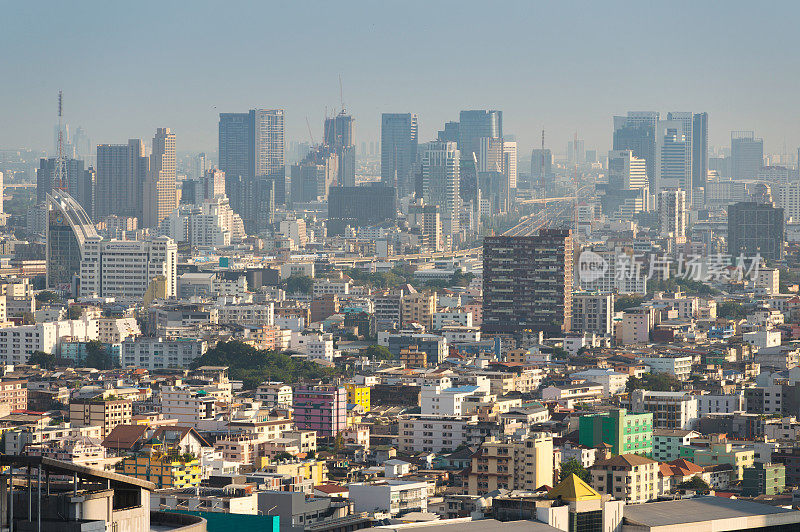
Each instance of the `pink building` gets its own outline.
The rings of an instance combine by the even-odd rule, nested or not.
[[[315,430],[318,436],[334,436],[346,428],[346,412],[347,400],[345,388],[336,386],[324,386],[308,387],[302,386],[294,391],[294,419],[296,427],[301,430]]]

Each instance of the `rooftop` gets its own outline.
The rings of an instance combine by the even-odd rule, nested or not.
[[[659,527],[667,527],[714,521],[714,530],[718,531],[743,529],[784,524],[800,524],[800,512],[739,499],[732,499],[710,496],[696,498],[625,506],[624,517],[626,524],[645,526],[653,530]],[[728,525],[720,520],[738,520]]]

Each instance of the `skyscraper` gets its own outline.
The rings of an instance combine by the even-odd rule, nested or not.
[[[728,206],[728,254],[735,258],[741,255],[749,258],[758,255],[767,260],[781,260],[784,255],[784,210],[769,204],[762,204],[754,202],[741,202]]]
[[[56,158],[42,158],[40,161],[40,166],[37,170],[37,203],[43,203],[47,201],[47,197],[52,191],[55,185],[56,162]],[[66,190],[71,194],[75,193],[78,187],[78,183],[83,179],[84,165],[83,160],[75,159],[64,159],[64,170],[66,177]]]
[[[219,126],[219,168],[226,174],[226,194],[230,197],[232,209],[241,215],[250,232],[259,232],[265,228],[272,214],[264,212],[263,207],[271,203],[284,204],[286,199],[285,158],[284,141],[285,118],[283,109],[254,109],[246,113],[220,113]],[[274,190],[274,197],[269,201],[270,190]]]
[[[686,195],[685,190],[665,190],[658,193],[659,230],[661,237],[672,239],[677,244],[684,244],[686,240]]]
[[[597,184],[597,194],[601,212],[611,219],[629,219],[638,213],[647,210],[649,190],[645,159],[634,157],[632,150],[613,150],[608,153],[608,182]]]
[[[692,186],[691,131],[686,131],[686,119],[658,120],[657,131],[656,164],[656,184],[655,193],[665,190],[674,190],[681,189],[685,191],[688,205],[692,203],[691,194]],[[688,121],[691,126],[691,114]]]
[[[434,141],[425,144],[422,162],[422,183],[423,199],[425,203],[440,206],[442,232],[452,248],[457,244],[459,229],[459,216],[461,204],[459,192],[460,178],[459,174],[460,166],[460,156],[456,142]]]
[[[763,139],[754,137],[754,131],[735,131],[731,133],[731,154],[732,176],[735,179],[752,179],[756,177],[763,166],[764,153],[763,150]]]
[[[695,113],[693,116],[692,139],[692,177],[693,187],[705,187],[707,179],[708,171],[708,113],[705,112],[701,113]]]
[[[511,190],[517,189],[517,179],[518,175],[517,166],[517,158],[518,154],[516,141],[508,141],[504,140],[503,145],[503,164],[504,172],[508,181],[508,185]]]
[[[458,132],[459,136],[458,148],[462,158],[470,159],[473,153],[479,156],[480,144],[480,139],[485,137],[494,138],[503,138],[502,117],[502,111],[494,110],[466,110],[460,112]]]
[[[154,138],[148,175],[145,185],[143,227],[156,228],[162,220],[168,216],[178,205],[176,183],[176,136],[167,128],[158,128]]]
[[[512,237],[505,236],[485,237],[483,249],[483,259],[484,293],[482,330],[488,333],[519,333],[525,330],[543,331],[549,334],[559,334],[571,330],[572,300],[573,242],[570,230],[541,229],[537,236]]]
[[[66,192],[56,189],[47,195],[46,254],[46,287],[69,290],[74,277],[80,274],[80,264],[83,257],[85,242],[90,238],[99,238],[91,219],[76,201]]]
[[[101,144],[97,146],[97,153],[95,215],[98,219],[111,215],[137,217],[143,223],[144,198],[144,184],[147,178],[150,161],[146,154],[144,143],[141,139],[130,139],[127,144]]]
[[[399,198],[414,192],[413,166],[417,159],[418,141],[418,123],[416,114],[408,113],[383,113],[382,117],[381,130],[381,181],[387,186],[395,187]]]
[[[354,119],[343,111],[337,116],[325,119],[323,142],[326,147],[336,152],[338,159],[338,171],[337,180],[339,186],[355,186],[355,156],[354,133]]]
[[[659,120],[659,112],[628,112],[626,116],[614,116],[613,150],[631,150],[634,156],[645,160],[646,164],[650,190],[656,190],[656,127]]]
[[[530,175],[532,184],[536,184],[546,190],[552,190],[552,186],[547,186],[550,181],[550,177],[552,174],[552,153],[550,149],[533,148],[531,158],[531,170]]]

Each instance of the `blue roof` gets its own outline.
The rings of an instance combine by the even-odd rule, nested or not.
[[[457,393],[470,393],[474,392],[480,388],[477,386],[463,385],[465,386],[453,387],[443,390],[444,392]]]

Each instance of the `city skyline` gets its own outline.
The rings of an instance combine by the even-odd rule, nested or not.
[[[310,141],[305,121],[308,116],[315,139],[321,139],[324,115],[333,116],[341,109],[338,76],[342,76],[344,106],[358,123],[355,144],[379,140],[381,113],[415,113],[419,118],[419,142],[431,141],[447,121],[456,120],[461,109],[499,109],[505,114],[505,133],[516,136],[522,157],[538,145],[542,128],[547,131],[546,146],[560,155],[574,132],[601,155],[611,147],[612,116],[635,110],[709,112],[709,145],[728,146],[731,131],[751,130],[764,139],[766,153],[794,152],[800,141],[790,88],[798,75],[784,37],[798,7],[788,3],[770,13],[745,8],[743,3],[726,3],[724,12],[712,5],[672,4],[668,7],[617,4],[617,9],[587,3],[540,6],[511,2],[505,9],[511,16],[503,18],[502,43],[492,43],[487,39],[464,40],[463,35],[478,31],[488,36],[482,24],[488,9],[475,4],[411,3],[409,8],[353,3],[343,6],[315,6],[313,13],[297,5],[239,6],[218,14],[210,4],[194,4],[190,19],[180,5],[163,6],[159,19],[145,16],[154,4],[146,2],[138,14],[123,12],[123,7],[89,2],[76,7],[56,4],[5,6],[6,19],[21,22],[5,28],[0,37],[11,75],[0,89],[0,98],[11,103],[0,110],[0,147],[51,150],[51,129],[55,119],[54,93],[65,90],[65,122],[85,128],[94,143],[123,143],[130,138],[148,138],[156,127],[170,127],[179,136],[179,151],[215,152],[218,113],[257,108],[286,109],[286,141]],[[673,26],[689,19],[706,23],[692,38],[670,41]],[[442,69],[433,50],[452,51],[451,42],[460,42],[458,55]],[[323,43],[335,35],[340,49],[335,62],[321,52]],[[255,30],[263,17],[285,21],[263,36]],[[33,40],[23,29],[34,20],[44,35],[62,35]],[[253,68],[253,60],[264,50],[270,49],[270,68]],[[205,37],[235,24],[241,29],[223,40]],[[562,23],[528,28],[528,21],[538,17]],[[289,31],[302,22],[308,30],[299,39]],[[624,38],[608,33],[614,26],[625,27]],[[725,35],[752,35],[752,39],[725,40]],[[508,52],[497,55],[489,44],[501,44]],[[125,20],[109,29],[104,19]]]

